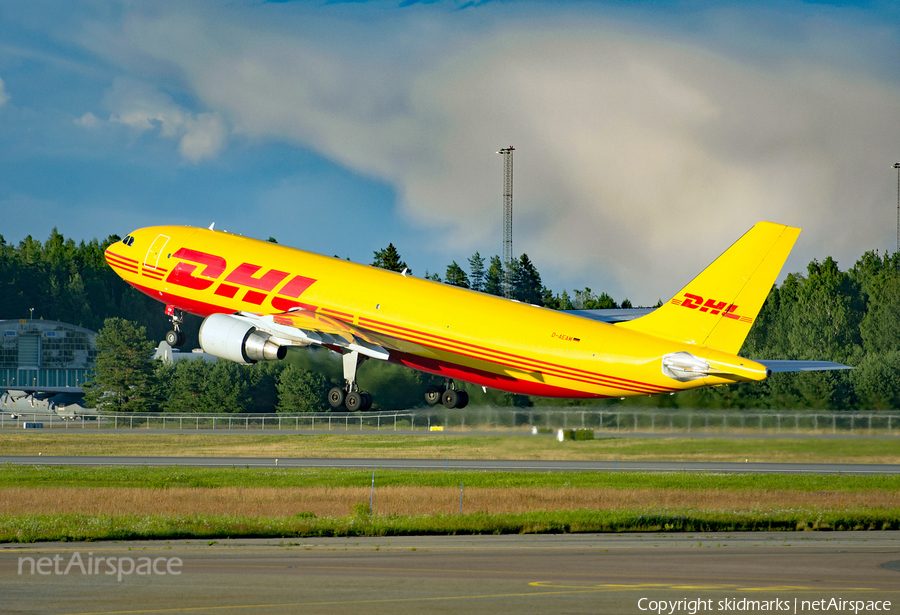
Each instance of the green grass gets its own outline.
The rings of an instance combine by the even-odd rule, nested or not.
[[[450,515],[385,516],[358,514],[342,517],[317,518],[302,514],[289,519],[255,518],[231,516],[144,516],[62,515],[0,515],[0,542],[77,541],[201,538],[339,536],[392,536],[448,534],[503,534],[642,531],[663,532],[842,530],[900,530],[900,516],[896,510],[849,510],[844,511],[789,510],[766,513],[714,512],[683,510],[643,511],[601,511],[589,510],[490,515],[482,513]]]
[[[581,510],[488,514],[368,515],[368,499],[347,517],[317,517],[308,512],[289,517],[246,517],[230,515],[176,514],[166,515],[0,514],[0,542],[246,537],[361,536],[392,536],[422,534],[485,534],[562,532],[802,530],[900,530],[900,509],[858,505],[816,508],[775,506],[765,510],[716,510],[649,507],[631,510]],[[560,443],[548,437],[516,436],[433,436],[360,435],[331,433],[313,435],[263,434],[15,433],[0,433],[0,450],[3,454],[185,456],[433,458],[474,459],[643,459],[689,461],[732,461],[875,462],[900,463],[900,449],[894,439],[606,438],[593,441]],[[491,488],[665,490],[685,490],[699,493],[737,491],[775,491],[809,493],[895,493],[900,491],[900,476],[599,472],[538,472],[418,471],[376,469],[376,488],[400,487]],[[14,487],[32,489],[64,487],[122,489],[198,488],[206,489],[272,487],[277,488],[348,487],[365,488],[371,485],[372,470],[253,468],[28,466],[1,464],[0,491]]]
[[[364,435],[329,433],[310,435],[284,434],[164,434],[125,432],[19,432],[0,432],[0,450],[6,455],[38,455],[165,456],[310,457],[471,459],[636,460],[674,461],[825,462],[900,463],[898,438],[863,438],[829,439],[822,437],[796,438],[645,438],[625,437],[561,443],[548,436]]]
[[[375,471],[376,486],[457,487],[462,483],[469,488],[482,487],[500,488],[523,487],[550,489],[558,488],[669,489],[701,490],[718,489],[743,490],[774,490],[814,492],[900,491],[900,475],[739,474],[608,472],[543,472],[421,471],[384,469]],[[32,488],[55,487],[168,488],[183,487],[217,488],[230,487],[365,487],[371,485],[373,471],[349,469],[266,469],[253,468],[137,467],[26,466],[0,463],[0,487],[25,487]]]

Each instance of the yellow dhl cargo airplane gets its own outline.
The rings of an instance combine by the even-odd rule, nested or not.
[[[667,303],[654,310],[556,311],[427,280],[210,229],[176,226],[138,229],[106,250],[106,260],[129,285],[164,303],[175,328],[166,335],[173,347],[185,341],[179,327],[184,311],[204,317],[199,336],[202,349],[208,354],[245,364],[284,358],[288,346],[322,345],[343,355],[345,385],[329,391],[329,405],[353,411],[368,409],[372,398],[355,383],[358,364],[367,358],[389,361],[445,378],[442,385],[429,388],[425,401],[452,407],[464,407],[469,397],[454,384],[458,380],[514,393],[561,398],[601,398],[660,394],[707,386],[763,380],[773,372],[848,368],[841,364],[817,361],[753,361],[736,355],[799,234],[800,229],[761,221]]]

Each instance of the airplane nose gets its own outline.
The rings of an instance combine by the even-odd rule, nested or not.
[[[119,247],[121,248],[122,242],[120,241],[114,243],[107,247],[104,253],[104,258],[108,265],[112,266],[114,259],[118,258],[118,254],[116,252],[116,248]]]
[[[130,235],[121,240],[112,244],[104,251],[104,258],[108,265],[122,276],[122,272],[133,273],[138,273],[138,259],[132,256],[133,250],[130,249],[134,242],[134,237]]]

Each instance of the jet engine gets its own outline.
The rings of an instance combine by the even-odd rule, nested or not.
[[[213,314],[206,318],[201,325],[199,339],[203,351],[211,355],[243,364],[251,364],[265,360],[282,360],[286,355],[287,349],[271,340],[271,336],[241,318],[224,314]]]

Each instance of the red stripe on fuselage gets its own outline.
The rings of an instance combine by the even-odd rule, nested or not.
[[[609,395],[597,394],[540,383],[520,380],[510,376],[477,369],[453,363],[420,357],[416,355],[391,350],[391,356],[388,361],[439,376],[468,382],[478,385],[517,394],[563,398],[609,398]]]
[[[134,282],[128,281],[134,288],[168,305],[170,304],[180,309],[192,314],[203,317],[218,313],[231,313],[235,310],[233,310],[217,305],[189,299],[166,292],[146,287]]]
[[[137,260],[129,258],[117,253],[111,252],[108,248],[105,253],[107,257],[112,256],[126,262],[134,263],[135,265],[139,264]]]
[[[376,333],[438,349],[443,351],[510,368],[548,374],[564,379],[610,389],[652,394],[674,390],[563,366],[524,357],[410,329],[361,317],[360,321],[366,323]],[[591,393],[528,381],[509,376],[447,362],[428,359],[397,351],[390,351],[390,361],[439,375],[443,375],[514,393],[555,397],[603,398],[613,396]],[[209,303],[189,299],[129,282],[136,289],[156,299],[202,317],[217,313],[232,313],[232,309]],[[352,322],[354,315],[320,307],[321,312]],[[314,311],[317,306],[304,306]]]
[[[529,369],[591,384],[650,394],[654,394],[674,390],[645,383],[587,371],[520,356],[451,339],[361,317],[360,322],[361,326],[382,328],[379,332],[405,339],[404,335],[413,338],[409,340],[443,350],[520,369]],[[473,356],[472,352],[481,353]]]

